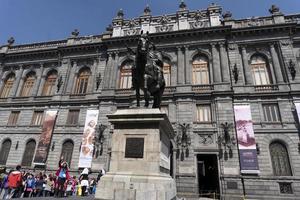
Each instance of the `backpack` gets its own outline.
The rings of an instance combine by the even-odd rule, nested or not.
[[[9,188],[16,188],[20,186],[22,182],[22,175],[20,171],[14,171],[10,173],[8,177],[8,184]]]

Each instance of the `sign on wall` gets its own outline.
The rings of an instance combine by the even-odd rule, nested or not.
[[[253,127],[253,123],[251,113],[250,105],[235,105],[234,108],[235,118],[235,122],[237,134],[238,146],[239,150],[240,160],[241,173],[248,174],[250,174],[259,173],[259,169],[257,155],[256,144]]]
[[[81,147],[80,150],[79,163],[78,167],[81,168],[91,168],[92,161],[93,155],[94,145],[94,141],[96,129],[96,127],[98,119],[98,115],[99,111],[97,110],[87,110],[87,112],[84,130],[83,134]]]
[[[49,150],[53,132],[57,114],[58,111],[56,110],[47,110],[45,116],[43,123],[42,132],[39,141],[37,149],[35,154],[34,163],[36,165],[45,165],[45,163],[46,163]]]

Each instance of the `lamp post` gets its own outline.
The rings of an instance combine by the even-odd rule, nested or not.
[[[218,136],[218,141],[220,153],[220,157],[224,154],[224,159],[227,160],[228,158],[228,154],[229,153],[229,159],[233,157],[232,147],[236,144],[235,137],[233,136],[231,136],[230,131],[232,129],[233,125],[232,123],[228,123],[226,122],[221,124],[222,132],[222,134]],[[224,147],[224,153],[223,151],[222,147]],[[228,152],[227,152],[227,148],[228,150],[230,152]]]
[[[188,124],[182,123],[184,124],[179,124],[179,126],[180,130],[181,130],[179,134],[178,133],[176,139],[177,147],[176,158],[178,159],[180,156],[180,160],[183,161],[185,157],[189,157],[189,147],[191,144],[191,139],[188,133],[189,127],[190,129],[190,124]]]

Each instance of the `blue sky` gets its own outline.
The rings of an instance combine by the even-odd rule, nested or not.
[[[145,6],[149,4],[152,11],[152,15],[157,15],[169,13],[175,13],[181,0],[0,0],[0,45],[6,44],[8,38],[12,35],[15,39],[15,44],[20,44],[55,40],[67,38],[74,29],[78,28],[81,35],[88,35],[101,34],[120,8],[124,9],[125,18],[132,18],[141,15]],[[283,13],[289,14],[294,13],[300,13],[300,0],[217,0],[213,1],[209,0],[185,0],[189,10],[193,10],[204,9],[213,2],[222,6],[224,11],[230,10],[233,14],[233,18],[243,18],[255,16],[262,16],[269,15],[268,9],[274,4],[278,5]]]

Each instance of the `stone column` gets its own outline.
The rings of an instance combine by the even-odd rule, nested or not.
[[[184,57],[182,51],[182,47],[177,47],[177,81],[178,85],[183,85],[184,83]]]
[[[93,64],[91,68],[91,78],[89,80],[89,89],[88,91],[92,93],[96,92],[96,78],[98,74],[97,73],[97,67],[98,59],[94,59],[93,62]]]
[[[70,71],[68,82],[66,92],[67,94],[71,94],[72,92],[73,87],[75,79],[75,72],[77,68],[77,62],[75,61],[73,61],[73,64]]]
[[[191,84],[191,80],[192,70],[190,62],[190,52],[188,48],[188,46],[183,47],[185,48],[185,55],[184,53],[185,59],[185,83],[187,84]]]
[[[116,82],[118,81],[117,78],[118,68],[119,64],[118,66],[119,60],[119,53],[117,52],[115,52],[115,57],[114,61],[115,61],[113,65],[112,66],[111,71],[112,71],[111,75],[112,73],[110,80],[111,78],[110,87],[110,88],[115,89],[116,89]]]
[[[213,83],[220,83],[221,81],[221,73],[220,69],[219,54],[218,50],[216,48],[216,44],[214,43],[211,44],[212,49],[212,53],[213,67]]]
[[[220,43],[220,55],[221,61],[222,77],[222,81],[225,82],[229,82],[230,78],[229,71],[228,59],[225,47],[224,48],[224,43]]]
[[[247,55],[246,48],[245,46],[240,47],[242,48],[242,54],[243,66],[245,78],[245,84],[248,85],[253,85],[253,80],[251,70],[248,63],[248,59]]]
[[[36,75],[36,81],[35,85],[33,89],[32,96],[37,96],[40,86],[43,87],[43,84],[41,85],[41,81],[42,79],[45,80],[45,78],[42,78],[44,69],[44,64],[40,64],[40,69],[39,69],[37,74]]]
[[[110,51],[108,54],[108,58],[104,73],[103,84],[104,89],[108,89],[109,87],[110,76],[110,72],[112,65],[112,54]]]
[[[20,66],[20,68],[16,76],[16,79],[14,83],[14,87],[12,93],[11,91],[10,97],[15,97],[17,96],[17,92],[19,91],[23,84],[23,81],[21,81],[23,74],[23,70],[24,72],[23,66]]]
[[[37,96],[41,96],[43,91],[45,82],[46,82],[47,76],[48,75],[44,75],[42,72],[41,78],[39,79],[41,79],[40,84],[40,88],[39,86]]]
[[[273,62],[274,69],[277,83],[283,83],[284,81],[283,82],[283,77],[280,65],[278,56],[274,46],[274,44],[270,44],[270,50]]]

